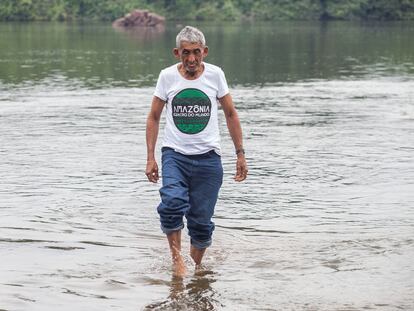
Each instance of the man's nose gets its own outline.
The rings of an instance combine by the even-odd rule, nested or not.
[[[195,60],[195,55],[192,53],[190,53],[188,57],[188,61],[190,62],[194,62]]]

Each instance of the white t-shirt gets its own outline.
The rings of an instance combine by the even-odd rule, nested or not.
[[[157,97],[166,102],[166,124],[164,132],[163,146],[172,148],[177,152],[188,155],[202,154],[214,149],[220,155],[220,137],[217,114],[218,108],[218,98],[221,98],[229,92],[224,73],[220,68],[214,65],[203,62],[204,66],[204,70],[201,76],[194,80],[185,79],[180,73],[178,69],[179,64],[175,64],[161,71],[159,76],[154,94]]]

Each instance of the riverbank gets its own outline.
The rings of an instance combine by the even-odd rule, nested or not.
[[[110,0],[97,1],[93,0],[86,1],[52,0],[46,2],[37,0],[30,1],[26,0],[5,0],[0,3],[0,21],[37,21],[44,20],[48,21],[87,20],[103,20],[112,21],[122,16],[133,9],[147,9],[164,16],[169,20],[222,20],[233,21],[246,19],[253,20],[381,20],[414,20],[414,0],[399,1],[353,0],[349,1],[313,0],[280,1],[276,3],[265,0],[252,1],[240,0],[217,0],[204,2],[185,0],[178,1],[168,0],[163,1],[127,0],[114,1]]]

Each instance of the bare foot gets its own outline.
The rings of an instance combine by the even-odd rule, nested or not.
[[[214,274],[214,272],[210,270],[205,266],[202,264],[195,266],[194,276],[199,277],[203,277]]]
[[[205,269],[203,265],[202,264],[198,264],[198,266],[196,263],[194,273],[197,276],[202,276],[204,273]]]
[[[185,263],[181,255],[180,255],[173,259],[173,275],[177,277],[184,277],[186,274],[186,268]]]
[[[206,248],[202,249],[195,248],[192,244],[190,250],[190,254],[195,263],[196,267],[202,264],[201,263],[201,262],[206,250]]]

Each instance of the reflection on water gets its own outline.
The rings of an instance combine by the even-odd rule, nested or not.
[[[208,61],[223,67],[230,85],[256,86],[288,81],[292,82],[310,79],[324,79],[355,78],[372,74],[385,76],[414,73],[414,42],[412,38],[414,30],[413,22],[366,23],[336,22],[328,23],[310,22],[279,22],[275,23],[210,24],[206,23],[197,24],[205,33],[209,49]],[[24,23],[0,23],[0,81],[7,84],[40,81],[54,75],[60,75],[93,88],[112,86],[135,87],[154,85],[160,70],[176,61],[172,54],[172,49],[175,45],[175,37],[182,26],[171,23],[162,28],[113,29],[110,24]]]
[[[215,282],[214,272],[207,270],[202,271],[197,271],[191,279],[185,285],[185,280],[182,278],[173,276],[169,286],[170,286],[170,292],[168,298],[159,302],[147,305],[143,310],[147,311],[152,310],[156,311],[167,310],[173,310],[182,311],[180,310],[209,311],[216,310],[220,305],[217,299],[217,293],[212,289],[211,284]]]
[[[154,27],[114,27],[114,30],[119,33],[127,36],[131,40],[144,43],[151,44],[153,41],[158,39],[164,35],[165,31],[165,25],[160,24]]]

